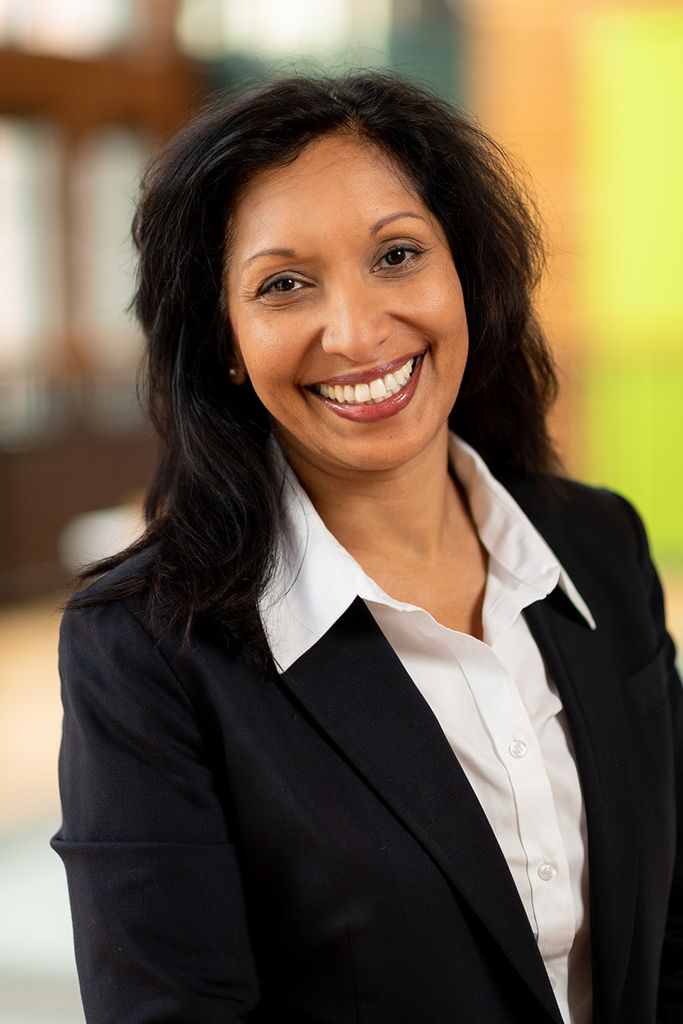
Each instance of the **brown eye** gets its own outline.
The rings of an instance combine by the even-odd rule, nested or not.
[[[388,250],[380,260],[378,265],[379,269],[398,268],[408,265],[412,265],[421,255],[423,251],[412,245],[395,245]]]
[[[408,256],[408,250],[403,248],[394,248],[387,253],[384,258],[390,266],[394,266],[399,265],[404,262]]]
[[[286,276],[281,276],[266,282],[262,287],[259,294],[265,294],[274,293],[279,294],[291,292],[303,286],[301,281],[292,277]]]

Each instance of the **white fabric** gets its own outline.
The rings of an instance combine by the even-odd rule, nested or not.
[[[562,705],[521,611],[559,585],[591,627],[596,628],[592,615],[565,570],[512,497],[492,475],[474,450],[451,434],[450,457],[456,475],[465,490],[479,537],[489,556],[483,608],[483,641],[440,625],[426,610],[392,599],[370,578],[327,529],[282,456],[285,477],[284,516],[278,573],[261,602],[261,613],[276,665],[284,672],[322,637],[358,596],[363,599],[405,668],[435,714],[484,811],[506,859],[550,977],[565,1024],[591,1024],[592,1006],[586,831],[581,791]]]

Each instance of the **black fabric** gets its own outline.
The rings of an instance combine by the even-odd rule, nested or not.
[[[65,715],[60,767],[64,822],[53,843],[67,868],[81,987],[88,1024],[287,1022],[341,1024],[562,1024],[557,1005],[512,878],[480,805],[430,709],[360,600],[287,673],[262,679],[207,626],[186,649],[172,632],[159,634],[139,598],[64,615],[60,649]],[[629,505],[614,495],[570,483],[552,491],[522,479],[504,481],[570,573],[598,622],[593,632],[559,589],[527,610],[527,620],[559,691],[570,723],[586,806],[589,847],[595,1024],[679,1024],[683,1019],[683,869],[676,829],[682,811],[683,699],[663,618],[661,593],[640,521]]]

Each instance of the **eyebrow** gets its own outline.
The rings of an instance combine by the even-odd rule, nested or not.
[[[427,224],[426,219],[419,214],[409,211],[400,211],[388,215],[382,218],[375,223],[369,231],[372,236],[376,235],[383,227],[396,220],[404,218],[411,218],[420,220]],[[290,248],[274,247],[258,251],[247,258],[242,265],[245,267],[257,259],[267,256],[275,256],[284,257],[289,259],[296,258],[296,251]]]
[[[375,235],[384,227],[395,220],[403,218],[413,218],[428,223],[424,217],[412,211],[400,211],[388,215],[382,218],[375,223],[371,229],[371,235]]]
[[[257,259],[266,256],[280,256],[288,258],[293,258],[296,256],[295,249],[275,247],[261,250],[252,255],[245,260],[243,265],[245,266]]]

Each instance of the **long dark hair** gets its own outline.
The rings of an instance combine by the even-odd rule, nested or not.
[[[228,369],[234,352],[224,300],[224,269],[231,214],[243,188],[258,171],[293,161],[311,140],[342,129],[384,150],[407,176],[444,229],[463,288],[470,338],[470,355],[458,399],[450,417],[451,427],[478,450],[493,470],[543,476],[556,469],[556,459],[546,426],[546,414],[557,390],[552,360],[532,305],[532,294],[543,267],[543,247],[533,205],[504,152],[473,122],[436,97],[392,75],[371,72],[335,78],[294,77],[263,86],[245,96],[212,103],[171,140],[146,171],[133,235],[141,257],[134,307],[147,339],[143,381],[150,415],[160,437],[161,453],[145,504],[147,528],[143,537],[122,553],[84,568],[80,578],[84,582],[154,544],[153,557],[133,560],[130,571],[75,598],[78,605],[101,603],[147,589],[164,611],[165,622],[189,635],[200,618],[209,620],[267,662],[268,652],[257,603],[272,572],[278,524],[278,480],[268,456],[269,422],[250,384],[230,386]]]

